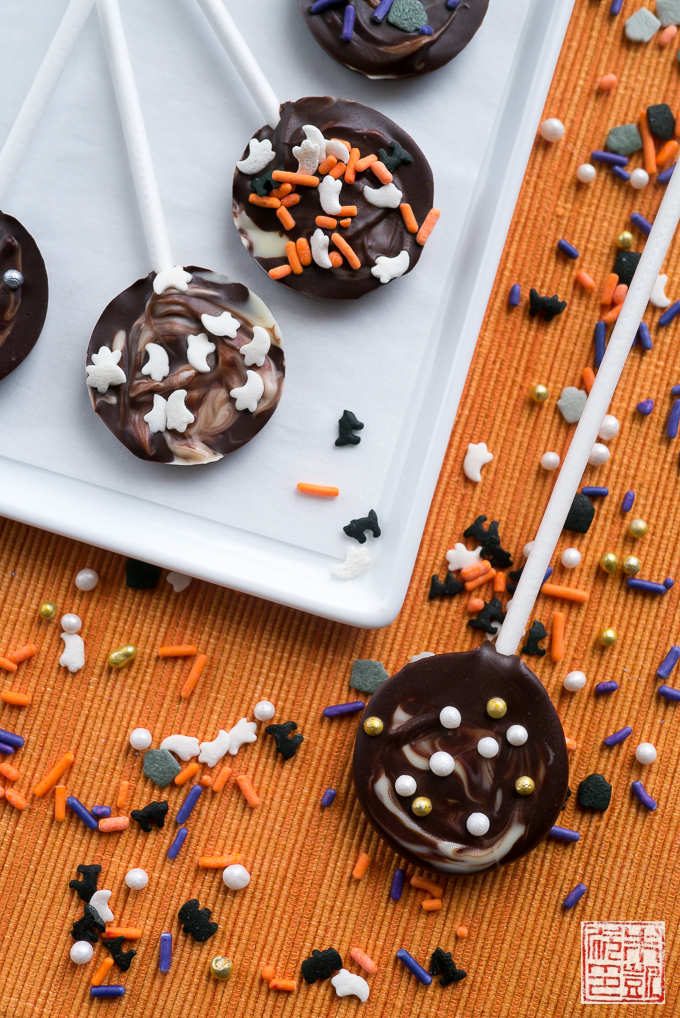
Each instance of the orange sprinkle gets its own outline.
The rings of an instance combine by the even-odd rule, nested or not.
[[[497,571],[496,575],[493,582],[493,588],[494,592],[502,592],[506,590],[506,577],[505,573],[501,571]]]
[[[654,140],[653,136],[649,127],[646,110],[643,109],[640,113],[640,131],[643,143],[643,150],[644,168],[650,176],[656,173],[656,156]]]
[[[285,206],[281,205],[276,211],[276,214],[286,231],[292,230],[296,225],[293,217]]]
[[[456,935],[459,939],[463,939],[467,938],[468,934],[468,928],[462,925],[456,929]]]
[[[281,199],[281,206],[287,208],[291,207],[299,203],[301,199],[300,195],[296,193],[293,193]]]
[[[373,154],[369,154],[356,162],[356,172],[362,172],[369,168],[374,162],[378,161],[377,155]]]
[[[312,258],[310,246],[305,237],[299,237],[296,242],[296,247],[301,264],[306,267],[312,264]]]
[[[255,790],[250,778],[246,775],[239,775],[235,779],[248,805],[252,808],[258,807],[261,803],[261,799]]]
[[[289,183],[280,184],[279,187],[269,192],[269,196],[275,198],[281,199],[289,195],[293,190],[293,185]]]
[[[298,257],[296,245],[293,241],[288,241],[285,246],[286,252],[292,272],[297,275],[302,274],[303,270],[299,257]]]
[[[590,393],[595,380],[595,375],[593,370],[590,366],[586,366],[582,372],[582,378],[586,387],[587,392]]]
[[[600,80],[598,84],[599,89],[603,91],[610,91],[614,89],[618,83],[618,79],[616,75],[612,73],[610,73],[603,76]]]
[[[5,792],[3,787],[0,787],[0,800],[5,796]]]
[[[561,660],[564,655],[565,617],[563,612],[555,611],[552,617],[551,650],[550,649],[551,660],[555,663]]]
[[[628,286],[620,282],[615,289],[612,298],[612,303],[615,305],[619,305],[624,301],[628,291]]]
[[[567,750],[572,751],[577,748],[577,743],[573,738],[566,736],[565,738]]]
[[[375,974],[377,971],[377,966],[373,960],[363,951],[356,947],[350,949],[350,957],[361,967],[370,974]]]
[[[485,603],[483,599],[478,597],[473,597],[468,600],[467,605],[467,610],[472,613],[479,612],[483,610]]]
[[[4,793],[7,800],[15,809],[20,810],[26,809],[28,804],[24,796],[17,792],[12,787],[5,787]]]
[[[333,233],[330,238],[335,244],[351,266],[355,271],[361,267],[361,262],[351,247],[343,237],[337,233]]]
[[[319,178],[312,175],[305,174],[280,170],[274,170],[272,173],[272,179],[278,182],[282,182],[312,187],[317,187],[319,183]]]
[[[342,206],[339,215],[345,217],[353,217],[357,215],[357,207],[353,205],[351,206]]]
[[[623,304],[617,304],[619,305],[612,306],[611,309],[601,316],[601,321],[610,324],[616,321],[623,307]]]
[[[418,889],[424,890],[431,894],[433,898],[441,898],[444,892],[444,888],[425,877],[413,875],[410,880],[410,885]]]
[[[541,588],[542,593],[550,596],[580,603],[588,603],[590,595],[587,591],[551,583],[545,583]]]
[[[303,493],[313,495],[324,497],[337,497],[339,494],[339,488],[331,486],[325,486],[304,482],[298,482],[297,486],[297,490]]]
[[[491,565],[489,561],[485,559],[461,569],[460,574],[461,578],[465,581],[475,579],[487,573],[491,570]]]
[[[607,276],[601,298],[601,305],[607,305],[611,304],[614,291],[618,284],[619,278],[616,273],[612,273]]]
[[[337,226],[337,221],[335,218],[324,216],[318,215],[315,221],[317,226],[322,227],[320,228],[335,229]]]
[[[366,873],[369,867],[371,860],[370,856],[365,853],[361,853],[358,858],[352,873],[352,877],[356,879],[361,879]]]
[[[0,669],[12,672],[17,671],[17,665],[12,661],[9,658],[0,656]]]
[[[213,782],[212,775],[206,774],[201,777],[201,784],[206,787],[210,787]]]
[[[128,816],[124,816],[113,816],[106,818],[100,819],[98,825],[100,831],[106,833],[122,831],[127,829],[129,825],[130,819]]]
[[[371,164],[370,168],[379,181],[386,185],[393,181],[393,174],[390,172],[382,161],[377,160]]]
[[[66,794],[67,789],[65,785],[55,785],[54,808],[54,817],[55,821],[61,822],[65,820]]]
[[[360,157],[360,152],[358,148],[351,148],[344,179],[346,184],[352,184],[355,182],[356,168],[357,163]]]
[[[292,273],[292,270],[289,264],[283,264],[271,269],[268,272],[269,277],[276,280],[283,278]]]
[[[594,291],[596,288],[596,283],[592,276],[584,270],[579,270],[576,274],[575,279],[583,288],[589,291]]]
[[[678,32],[677,26],[673,25],[668,25],[657,37],[657,42],[660,47],[664,48],[672,42]]]
[[[334,179],[338,179],[342,177],[346,170],[346,164],[342,162],[338,162],[330,171],[329,176],[333,177]]]
[[[129,789],[129,780],[122,779],[119,785],[116,801],[117,808],[122,808],[125,804]]]
[[[0,694],[0,700],[8,704],[18,706],[28,706],[31,702],[31,696],[11,690],[3,690]]]
[[[262,978],[268,982],[275,978],[275,970],[274,966],[270,965],[265,965],[262,969],[261,974]]]
[[[429,912],[441,910],[442,906],[442,902],[441,899],[425,899],[422,903],[422,909]]]
[[[0,774],[11,781],[16,781],[20,776],[19,770],[7,761],[3,761],[0,765]]]
[[[213,792],[220,792],[223,788],[232,772],[232,768],[226,764],[220,771],[214,780],[212,786]]]
[[[417,244],[424,245],[432,232],[441,213],[438,208],[431,209],[419,230],[416,238]]]
[[[352,221],[351,218],[347,218],[340,220],[340,226],[341,226],[345,228],[349,227]]]
[[[269,983],[269,989],[278,990],[290,992],[294,992],[296,988],[296,984],[294,980],[290,979],[273,978]]]
[[[33,644],[28,644],[12,652],[8,656],[9,660],[15,664],[19,664],[33,656],[37,653],[37,647]]]
[[[180,691],[181,698],[188,699],[193,691],[201,675],[207,661],[207,655],[203,654],[198,654],[192,664],[191,668],[183,685]]]
[[[657,154],[656,159],[657,168],[662,169],[670,163],[676,155],[680,146],[675,139],[669,139],[662,147]],[[14,660],[11,654],[10,657]],[[672,27],[676,26],[668,26]]]
[[[497,570],[491,569],[474,580],[469,581],[465,583],[465,588],[467,591],[471,591],[493,579],[494,579]]]
[[[178,645],[176,646],[164,646],[159,648],[158,655],[163,658],[178,657],[184,657],[195,656],[197,653],[197,647],[194,645]]]
[[[113,967],[114,961],[113,957],[107,955],[91,978],[91,985],[96,987],[100,985],[106,977],[112,967]]]
[[[418,226],[417,221],[413,213],[411,205],[407,203],[403,203],[399,206],[407,231],[413,234],[418,232]]]
[[[327,174],[337,163],[338,161],[337,157],[331,154],[327,156],[319,166],[318,168],[318,172],[323,175]]]
[[[72,764],[75,758],[72,753],[67,752],[39,783],[35,786],[33,792],[36,797],[40,797],[56,784],[59,779]]]
[[[331,141],[338,142],[346,147],[349,155],[351,148],[351,147],[349,143],[343,139],[333,138],[332,137]]]
[[[191,761],[175,776],[174,783],[179,786],[184,784],[199,771],[200,765],[195,761]]]
[[[199,857],[198,864],[200,868],[211,869],[217,869],[224,868],[233,864],[239,863],[242,857],[240,853],[233,853],[228,855],[208,856]]]
[[[335,251],[331,251],[329,254],[329,259],[333,267],[337,267],[341,266],[343,262],[343,258],[339,253]]]
[[[133,928],[109,926],[101,935],[103,940],[113,939],[122,935],[127,940],[136,940],[141,938],[143,932],[141,928]]]
[[[249,203],[250,203],[259,207],[273,209],[278,209],[281,203],[279,199],[274,197],[262,197],[252,192],[249,197]]]

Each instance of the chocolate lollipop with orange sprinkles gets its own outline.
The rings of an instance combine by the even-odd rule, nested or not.
[[[221,0],[197,0],[266,119],[266,124],[255,133],[236,165],[233,187],[233,218],[246,249],[270,277],[299,292],[315,297],[354,300],[408,273],[415,266],[440,213],[433,205],[433,179],[427,158],[405,131],[378,111],[356,102],[329,96],[307,97],[280,105]]]
[[[380,686],[367,705],[354,749],[354,778],[357,795],[370,822],[398,853],[415,864],[455,875],[473,874],[513,860],[536,847],[556,822],[567,794],[568,770],[566,741],[559,719],[545,688],[516,654],[530,619],[537,596],[631,347],[680,217],[680,173],[670,181],[597,374],[496,641],[469,652],[435,655],[410,663]]]

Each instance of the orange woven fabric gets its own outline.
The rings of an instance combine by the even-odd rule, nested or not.
[[[643,576],[661,580],[678,568],[677,445],[664,437],[670,385],[680,381],[679,325],[656,331],[657,310],[649,311],[655,351],[634,351],[612,408],[622,423],[608,466],[588,470],[585,482],[608,484],[589,535],[562,540],[582,549],[583,563],[566,581],[592,591],[586,606],[539,598],[535,615],[550,629],[554,609],[566,615],[566,651],[561,663],[531,659],[577,746],[572,759],[571,789],[589,772],[602,771],[615,788],[608,812],[586,816],[570,799],[562,821],[583,835],[577,846],[549,842],[510,867],[466,880],[435,878],[445,887],[440,912],[421,909],[424,893],[408,885],[399,904],[387,895],[397,859],[368,827],[351,790],[350,759],[357,719],[320,720],[323,706],[351,698],[348,677],[355,658],[380,659],[391,674],[418,652],[469,648],[480,640],[467,626],[466,597],[427,601],[430,574],[445,572],[445,554],[478,512],[499,520],[505,545],[517,555],[533,535],[554,479],[537,464],[544,450],[565,451],[571,431],[554,407],[562,386],[580,384],[582,367],[592,362],[592,328],[600,313],[599,294],[583,291],[573,277],[583,267],[601,287],[614,262],[617,237],[634,209],[652,219],[661,199],[660,185],[636,193],[601,169],[590,187],[576,184],[575,172],[613,125],[630,121],[649,103],[678,100],[677,48],[624,43],[624,17],[610,18],[607,3],[578,0],[546,110],[567,125],[561,143],[535,147],[403,610],[394,625],[380,632],[361,632],[199,582],[177,595],[164,580],[155,592],[127,590],[121,558],[9,522],[0,525],[1,654],[34,641],[39,654],[2,677],[3,687],[33,694],[30,707],[0,706],[0,725],[26,734],[27,746],[12,759],[21,774],[13,786],[30,801],[23,813],[0,801],[0,1013],[18,1018],[75,1018],[107,1006],[89,998],[89,980],[107,952],[98,946],[91,964],[78,968],[69,961],[70,927],[82,910],[69,884],[79,863],[101,863],[100,887],[109,888],[116,925],[142,928],[130,972],[107,977],[125,984],[128,994],[108,1008],[133,1017],[346,1015],[456,1015],[490,1018],[555,1018],[580,1008],[580,920],[664,920],[673,932],[679,916],[677,851],[680,804],[673,781],[680,762],[676,708],[656,697],[655,667],[678,636],[678,588],[661,599],[632,593],[596,567],[602,551],[640,554]],[[156,740],[176,731],[208,738],[247,715],[262,696],[277,704],[276,721],[294,719],[306,739],[294,760],[283,762],[266,734],[228,761],[234,769],[221,793],[205,788],[177,861],[165,858],[176,829],[174,816],[188,786],[157,790],[145,778],[126,737],[136,725],[150,728]],[[53,793],[34,799],[32,787],[70,749],[77,759],[61,781],[86,804],[114,803],[122,779],[131,782],[123,812],[168,795],[171,813],[163,831],[88,832],[70,812],[62,824],[53,820]],[[328,981],[305,986],[298,967],[311,950],[333,945],[355,972],[348,953],[357,946],[378,964],[367,1004],[339,1001]],[[59,624],[38,620],[37,605],[46,598],[83,617],[87,667],[74,677],[59,667]],[[450,950],[469,976],[455,987],[423,987],[395,961],[395,951],[403,945],[424,965],[435,946]],[[176,911],[191,896],[212,910],[220,932],[201,945],[180,932]],[[219,871],[199,868],[198,857],[238,852],[253,877],[247,890],[226,891]],[[192,662],[157,658],[158,646],[193,642],[209,659],[189,700],[178,695]],[[567,312],[549,324],[528,317],[526,299],[531,285],[569,300]],[[486,441],[494,456],[477,486],[463,478],[462,460],[469,441]],[[649,522],[649,536],[634,543],[618,506],[628,487],[637,490],[635,513]],[[108,651],[130,641],[139,651],[135,662],[117,672],[107,666]],[[166,976],[158,972],[158,942],[164,929],[174,934],[173,965]],[[218,953],[234,959],[234,976],[225,984],[209,977],[209,960]],[[264,965],[299,984],[294,994],[270,990],[259,974]],[[97,569],[103,580],[91,594],[75,591],[73,577],[85,565]],[[660,806],[649,814],[631,797],[630,782],[640,776]],[[634,762],[634,747],[642,740],[657,744],[659,761],[645,770]],[[574,667],[586,671],[589,687],[577,695],[564,692],[561,679]],[[667,957],[666,1014],[676,1014],[675,954]],[[150,883],[140,892],[127,890],[123,874],[132,866],[147,869]],[[602,748],[602,737],[630,722],[634,737],[615,749]],[[680,258],[677,242],[667,262],[670,295],[679,296]],[[248,774],[263,803],[251,810],[234,781]],[[589,891],[573,912],[563,912],[561,900],[581,880]],[[597,632],[608,624],[619,630],[619,643],[608,651],[597,646]],[[555,253],[557,239],[564,236],[582,252],[577,264]],[[525,394],[534,381],[549,386],[549,402],[534,405]],[[592,686],[607,677],[621,684],[614,696],[595,698]],[[515,280],[523,285],[522,307],[508,311],[506,293]],[[620,79],[613,94],[598,92],[597,81],[610,71]],[[657,400],[652,417],[637,416],[633,406],[644,396]],[[350,874],[363,851],[372,861],[361,881]],[[318,804],[326,786],[339,791],[334,806],[323,811]],[[616,1006],[591,1005],[590,1016],[615,1015]],[[653,1004],[627,1009],[629,1018],[652,1013]],[[467,925],[468,939],[456,941],[455,929]]]

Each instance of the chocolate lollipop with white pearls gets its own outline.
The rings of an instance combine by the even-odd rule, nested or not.
[[[361,104],[330,96],[310,97],[280,104],[221,0],[197,0],[267,121],[254,135],[237,164],[233,186],[233,218],[246,249],[271,278],[300,293],[329,299],[356,299],[408,273],[415,266],[440,213],[433,206],[433,182],[429,162],[410,136],[382,113]]]
[[[174,265],[117,0],[96,0],[154,272],[132,284],[107,306],[93,332],[87,352],[86,381],[94,410],[113,434],[135,455],[146,460],[177,465],[195,465],[216,461],[249,442],[271,418],[282,393],[285,365],[279,328],[266,305],[243,285],[202,267]]]
[[[568,770],[565,739],[557,713],[540,682],[515,654],[576,493],[680,217],[680,173],[670,181],[590,393],[494,647],[487,643],[475,651],[431,656],[408,665],[381,686],[368,703],[354,750],[354,777],[357,794],[371,825],[402,855],[419,865],[453,874],[472,874],[514,859],[535,847],[555,823],[566,795]]]

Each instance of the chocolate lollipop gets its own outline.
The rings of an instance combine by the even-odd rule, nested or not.
[[[268,308],[248,288],[206,268],[174,265],[117,0],[98,0],[98,9],[154,272],[132,284],[108,305],[94,329],[87,352],[86,379],[93,408],[112,433],[136,456],[147,460],[178,465],[193,465],[215,461],[246,444],[268,422],[280,400],[285,370],[280,331]]]
[[[465,48],[480,27],[490,0],[368,0],[298,0],[302,16],[317,42],[340,63],[371,78],[400,78],[425,74],[446,64]]]
[[[379,688],[367,705],[354,748],[354,779],[358,797],[370,822],[400,855],[419,865],[452,874],[471,874],[514,859],[534,848],[557,820],[567,792],[568,767],[565,741],[558,716],[544,688],[515,653],[529,619],[567,515],[618,382],[680,216],[680,174],[671,178],[597,375],[494,647],[489,643],[471,652],[431,656],[409,664]]]
[[[16,218],[0,211],[0,379],[6,377],[27,357],[39,339],[45,320],[48,302],[48,279],[43,259],[33,237]],[[74,45],[93,6],[95,0],[71,0],[19,112],[0,154],[0,200],[4,199],[7,188],[45,109]]]
[[[270,277],[299,292],[322,298],[355,299],[409,272],[415,266],[440,212],[433,208],[432,172],[424,155],[407,133],[378,111],[358,103],[331,97],[308,97],[280,105],[247,46],[220,0],[197,0],[268,122],[251,139],[236,167],[233,189],[233,216],[245,247]]]

